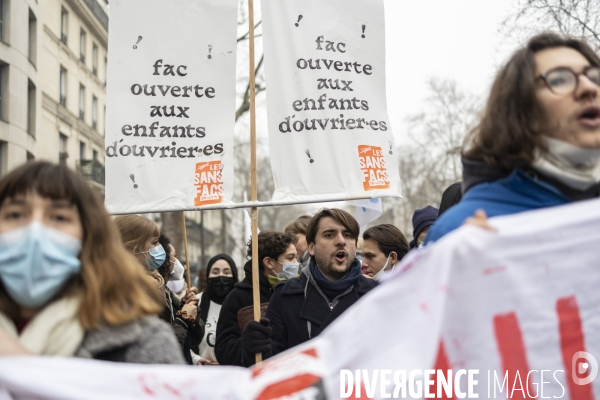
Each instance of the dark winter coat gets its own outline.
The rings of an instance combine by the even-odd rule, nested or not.
[[[310,268],[305,268],[299,277],[293,278],[277,285],[268,307],[266,316],[269,320],[273,331],[271,338],[272,342],[272,354],[277,354],[317,336],[327,326],[365,294],[376,286],[376,282],[361,275],[356,283],[347,290],[339,295],[330,302],[317,285],[310,273]]]
[[[175,296],[169,288],[165,287],[165,298],[167,306],[159,316],[164,321],[171,324],[173,330],[182,350],[182,354],[188,364],[192,365],[192,360],[190,351],[197,348],[204,334],[205,324],[201,319],[199,311],[194,326],[190,326],[181,318],[176,315],[177,311],[181,310],[184,304]]]
[[[248,366],[252,364],[246,358],[241,343],[241,331],[238,324],[237,314],[240,309],[253,305],[252,284],[252,263],[249,261],[244,265],[245,277],[240,283],[236,284],[223,303],[219,316],[217,327],[215,353],[217,359],[220,365],[227,365]],[[261,304],[269,302],[273,293],[273,288],[264,274],[260,272],[259,277],[260,299]]]
[[[120,325],[115,326],[104,325],[97,329],[86,331],[81,347],[75,352],[76,357],[119,362],[147,364],[185,364],[184,358],[173,331],[169,325],[155,316],[148,316]]]

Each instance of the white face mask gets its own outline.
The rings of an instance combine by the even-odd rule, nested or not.
[[[298,274],[300,263],[296,262],[297,263],[292,263],[284,262],[286,263],[281,263],[277,261],[278,263],[282,264],[283,267],[282,272],[276,273],[278,272],[275,273],[278,278],[282,278],[289,279],[296,277]]]
[[[375,274],[372,279],[378,281],[379,281],[383,278],[384,274],[384,270],[386,269],[390,259],[391,255],[391,252],[387,259],[385,264],[380,271]]]
[[[170,274],[170,280],[182,280],[184,275],[185,269],[178,259],[176,259],[173,269]]]
[[[588,149],[573,145],[567,142],[544,136],[542,137],[548,148],[548,153],[544,154],[536,150],[535,158],[532,164],[533,168],[542,173],[555,179],[572,188],[580,190],[584,190],[592,186],[600,181],[600,149]]]

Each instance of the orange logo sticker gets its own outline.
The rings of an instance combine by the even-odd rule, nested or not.
[[[364,177],[363,186],[365,191],[390,188],[390,183],[388,177],[385,161],[381,147],[365,145],[358,145],[359,164]]]
[[[211,204],[216,204],[221,202],[223,198],[222,164],[220,160],[215,161],[201,162],[196,164],[194,183],[196,187],[196,196],[194,199],[194,206],[201,206]]]

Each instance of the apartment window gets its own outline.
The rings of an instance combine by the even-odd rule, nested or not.
[[[0,141],[0,177],[3,176],[6,171],[5,161],[6,159],[5,153],[6,149],[6,142]]]
[[[93,159],[94,161],[98,161],[99,154],[97,150],[94,149],[93,152]]]
[[[85,118],[85,87],[82,85],[80,85],[79,94],[79,118],[82,120],[86,119]]]
[[[5,41],[6,43],[7,39],[7,33],[6,35],[8,24],[8,1],[10,0],[0,0],[0,40]]]
[[[106,105],[104,105],[103,110],[103,132],[105,135],[106,127]]]
[[[94,95],[92,98],[92,108],[91,112],[92,118],[92,128],[96,130],[97,128],[97,99]]]
[[[67,77],[67,72],[65,68],[61,66],[60,69],[60,104],[65,107],[66,107]]]
[[[105,56],[104,63],[104,68],[105,66],[104,73],[105,76],[103,77],[105,78],[104,80],[105,86],[107,82],[107,59]]]
[[[68,140],[67,136],[61,133],[59,133],[59,161],[61,164],[65,164],[68,157],[69,156],[67,150],[67,140]]]
[[[61,11],[61,33],[60,40],[65,44],[67,44],[67,40],[68,22],[68,13],[66,9],[62,8]]]
[[[86,146],[85,142],[80,142],[79,155],[79,159],[81,160],[85,160],[86,158]]]
[[[99,75],[98,74],[98,48],[96,44],[94,42],[92,50],[92,71],[95,76]]]
[[[31,135],[35,136],[36,118],[36,88],[32,81],[28,79],[28,84],[27,107],[27,130]]]
[[[86,46],[86,32],[82,29],[80,32],[80,61],[83,63],[85,63]]]
[[[37,38],[37,20],[32,10],[29,8],[29,25],[28,55],[29,59],[34,65],[36,62]]]
[[[7,121],[8,113],[8,95],[9,69],[9,65],[4,63],[0,61],[0,120]]]

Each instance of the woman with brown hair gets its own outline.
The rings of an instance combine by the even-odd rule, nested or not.
[[[182,349],[182,353],[188,364],[192,364],[191,349],[197,347],[204,333],[204,324],[199,318],[197,307],[198,300],[192,292],[185,296],[179,304],[178,300],[175,305],[166,285],[165,279],[158,271],[164,263],[169,263],[169,270],[171,266],[171,257],[167,257],[166,251],[160,243],[160,232],[158,226],[151,219],[137,215],[131,214],[117,217],[114,221],[120,233],[125,248],[133,254],[141,267],[145,269],[148,274],[154,281],[158,290],[162,294],[164,308],[159,318],[171,324]],[[170,241],[163,243],[170,246]]]
[[[97,196],[83,179],[66,167],[44,162],[32,162],[15,169],[0,181],[0,355],[30,355],[69,356],[135,363],[184,363],[171,328],[154,315],[161,311],[162,299],[134,258],[123,248],[118,232]]]
[[[497,75],[481,119],[468,138],[463,154],[463,186],[464,196],[460,202],[442,215],[429,231],[426,242],[434,241],[463,224],[470,217],[475,216],[472,222],[485,226],[487,216],[498,216],[565,204],[570,202],[598,197],[600,192],[600,61],[598,55],[584,42],[550,33],[545,33],[534,37],[521,49],[515,53]]]

